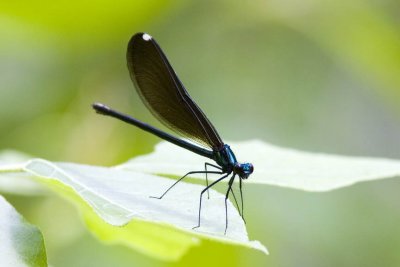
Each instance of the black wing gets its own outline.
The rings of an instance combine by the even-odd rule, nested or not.
[[[223,142],[214,127],[190,96],[179,79],[159,46],[151,36],[145,33],[137,33],[131,39],[128,45],[127,56],[127,60],[131,78],[143,102],[156,118],[157,118],[165,125],[179,134],[203,146],[218,150],[223,147]]]

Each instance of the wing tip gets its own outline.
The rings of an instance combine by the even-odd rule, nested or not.
[[[134,34],[131,39],[131,42],[134,42],[140,40],[145,41],[149,41],[153,40],[153,38],[150,34],[143,32],[139,32],[135,34]]]
[[[152,36],[146,33],[142,32],[138,32],[132,36],[128,43],[128,47],[127,51],[128,63],[133,53],[134,47],[144,45],[144,43],[149,42],[154,42],[154,40]]]

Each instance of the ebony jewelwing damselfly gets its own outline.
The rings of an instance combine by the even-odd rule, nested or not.
[[[200,228],[201,208],[203,194],[214,185],[230,176],[225,197],[225,213],[226,217],[225,234],[228,226],[227,201],[230,191],[234,197],[236,204],[243,219],[243,205],[242,180],[247,179],[253,171],[253,165],[249,163],[239,163],[229,145],[225,144],[214,127],[196,103],[191,98],[156,41],[149,35],[145,33],[136,33],[128,43],[127,56],[127,62],[131,78],[143,102],[156,118],[168,127],[191,142],[176,137],[129,116],[112,109],[103,104],[97,103],[93,104],[93,108],[100,114],[110,116],[136,126],[174,144],[215,161],[218,165],[205,163],[205,171],[190,171],[175,182],[158,198],[163,198],[168,191],[184,178],[191,174],[205,173],[207,185],[201,192],[198,219],[198,225],[192,228]],[[239,186],[241,201],[241,212],[232,188],[235,177],[239,176]],[[207,174],[219,174],[223,176],[209,184]],[[206,167],[213,167],[217,171],[208,171]]]

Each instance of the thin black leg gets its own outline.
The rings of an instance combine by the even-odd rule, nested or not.
[[[206,176],[206,186],[207,188],[209,184],[208,181],[207,170],[207,166],[209,166],[213,167],[222,171],[222,168],[216,165],[211,164],[207,162],[203,165],[205,166]],[[209,194],[209,190],[207,190],[207,196],[208,200],[210,198]]]
[[[243,179],[239,178],[239,185],[240,193],[241,201],[241,205],[242,209],[241,216],[245,224],[246,224],[246,221],[244,217],[244,203],[242,189],[242,180]]]
[[[242,216],[241,213],[241,209],[240,211],[239,205],[237,199],[233,190],[233,188],[231,188],[231,192],[232,194],[237,208],[240,216]]]
[[[192,228],[193,229],[200,227],[200,219],[201,213],[202,201],[202,197],[203,193],[216,184],[227,177],[230,173],[228,173],[225,175],[213,182],[211,184],[201,191],[200,197],[199,212],[198,221],[198,225]]]
[[[205,172],[207,171],[192,171],[190,172],[189,172],[180,178],[173,184],[159,197],[150,196],[151,198],[155,198],[160,199],[164,197],[167,192],[183,179],[188,175],[190,174],[203,173],[207,173],[222,174],[222,172],[211,171]]]
[[[228,188],[228,189],[226,193],[225,200],[225,208],[226,220],[226,224],[225,228],[224,235],[226,235],[226,233],[228,225],[228,219],[227,204],[227,200],[229,196],[229,192],[231,191],[232,185],[236,175],[235,173],[230,179],[229,181]]]

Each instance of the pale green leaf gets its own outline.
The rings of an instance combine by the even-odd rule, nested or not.
[[[37,227],[30,224],[0,195],[0,266],[11,266],[15,267],[24,266],[38,267],[47,266],[47,260],[43,237],[41,233]]]
[[[32,180],[32,176],[23,171],[23,164],[31,157],[28,155],[17,151],[11,150],[4,150],[0,152],[0,192],[13,194],[24,195],[38,195],[43,194],[46,192],[43,187],[39,185],[36,181]],[[8,166],[3,170],[7,171],[2,173],[3,166]],[[11,169],[14,172],[10,172]]]
[[[174,182],[169,179],[153,175],[115,169],[67,163],[54,163],[39,159],[33,159],[24,164],[23,169],[71,200],[83,209],[85,219],[90,229],[103,240],[114,243],[121,243],[152,256],[167,260],[175,260],[182,256],[191,246],[198,245],[202,239],[210,239],[226,243],[239,245],[257,249],[267,253],[266,248],[257,241],[250,241],[243,221],[232,204],[228,202],[229,227],[224,236],[225,220],[224,195],[210,189],[210,199],[204,198],[201,217],[202,223],[199,229],[191,230],[197,223],[200,192],[205,186],[182,183],[174,189],[174,193],[167,196],[161,200],[152,198],[148,196],[158,196]],[[4,171],[8,166],[2,166]]]
[[[327,191],[351,185],[358,182],[394,177],[400,176],[400,160],[374,158],[342,156],[319,153],[306,152],[279,147],[257,140],[238,143],[229,143],[239,161],[250,162],[254,164],[254,172],[245,183],[266,184],[311,191]],[[150,173],[181,176],[190,170],[202,170],[205,162],[204,158],[167,142],[163,142],[157,145],[153,153],[135,158],[115,168],[123,170],[132,170]],[[192,177],[204,179],[204,175],[198,174]]]

